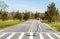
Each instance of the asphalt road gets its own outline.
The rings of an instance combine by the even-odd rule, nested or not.
[[[40,32],[37,32],[35,37],[34,35],[33,37],[33,33],[36,31],[37,27],[37,20],[30,20],[21,24],[15,25],[14,27],[8,28],[0,32],[0,39],[60,39],[60,33],[57,33],[46,25],[42,23],[40,23]]]

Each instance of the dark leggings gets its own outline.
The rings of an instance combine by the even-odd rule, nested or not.
[[[39,28],[39,24],[38,23],[37,28],[33,34],[34,35],[38,32]]]

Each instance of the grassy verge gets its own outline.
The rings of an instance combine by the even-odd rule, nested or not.
[[[51,23],[46,20],[41,21],[48,24],[57,31],[60,32],[60,23],[55,23],[51,22]]]
[[[0,30],[4,28],[9,27],[13,25],[15,25],[23,22],[25,21],[9,21],[5,22],[7,21],[4,21],[0,22]]]

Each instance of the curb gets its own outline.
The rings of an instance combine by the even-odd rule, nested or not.
[[[48,26],[46,27],[48,27],[57,33],[60,33],[60,32],[56,31],[54,28],[50,27],[51,26],[45,23],[42,23]]]
[[[2,32],[10,28],[14,27],[16,26],[9,26],[11,27],[7,27],[1,30],[0,31],[1,32]]]
[[[23,22],[15,25],[13,25],[9,27],[3,28],[5,29],[0,30],[0,32],[2,32],[8,29],[16,26],[16,25],[20,25],[21,24],[25,22]]]

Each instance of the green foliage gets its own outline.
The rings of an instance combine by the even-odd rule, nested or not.
[[[9,19],[8,11],[7,13],[6,11],[2,13],[2,17],[1,17],[4,22],[6,20]]]
[[[20,21],[10,21],[12,22],[9,21],[5,22],[7,21],[2,21],[1,23],[0,21],[0,26],[8,26],[20,23]]]
[[[50,3],[47,9],[47,13],[46,11],[45,14],[46,20],[47,18],[49,22],[50,22],[54,21],[54,23],[56,19],[59,12],[58,11],[56,8],[54,3],[52,1],[51,5]]]
[[[22,20],[22,13],[19,13],[19,11],[17,11],[15,16],[13,17],[16,19]]]
[[[46,20],[44,20],[41,22],[49,24],[52,28],[56,29],[55,30],[60,32],[60,23],[49,22]]]
[[[24,15],[24,20],[28,20],[30,17],[30,12],[25,12]]]
[[[1,20],[2,13],[1,9],[0,12],[0,18]]]
[[[0,29],[1,29],[12,26],[13,25],[15,25],[23,22],[25,21],[20,21],[14,20],[16,21],[1,21],[0,24]]]
[[[35,13],[35,18],[36,18],[40,17],[40,13],[38,12]]]
[[[30,16],[31,19],[34,19],[34,15],[35,17],[34,13],[31,13]]]

